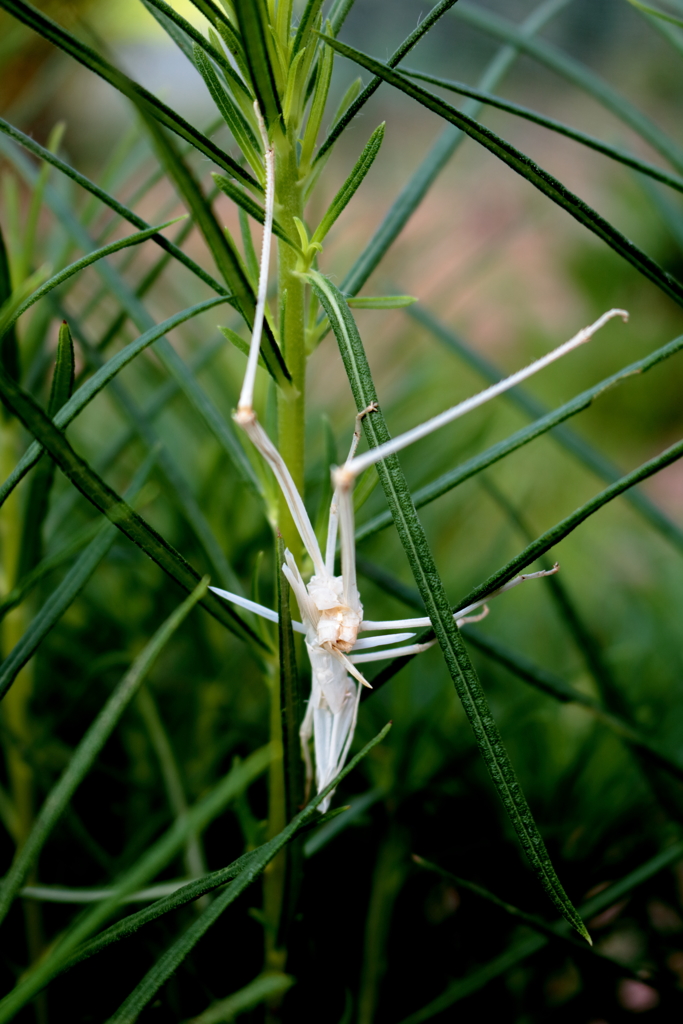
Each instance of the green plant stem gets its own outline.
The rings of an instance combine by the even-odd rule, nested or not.
[[[289,246],[278,245],[278,275],[279,319],[282,335],[279,342],[297,394],[291,397],[278,390],[278,446],[300,493],[304,492],[305,381],[306,361],[304,332],[305,322],[305,283],[296,271],[297,255]],[[303,192],[299,180],[295,139],[278,133],[275,139],[276,167],[275,171],[276,197],[279,218],[285,231],[293,237],[298,237],[294,216],[303,221]],[[301,553],[301,541],[284,499],[280,496],[278,524],[285,545],[299,560]]]

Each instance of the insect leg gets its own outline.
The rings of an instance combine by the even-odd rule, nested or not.
[[[339,514],[338,509],[339,495],[338,488],[336,488],[331,502],[327,536],[325,562],[328,575],[334,575],[335,559]],[[346,462],[352,461],[361,438],[361,424],[364,417],[377,409],[377,403],[373,403],[356,415],[352,440]]]
[[[591,325],[584,328],[568,341],[531,364],[499,382],[403,434],[399,435],[351,460],[343,467],[354,479],[366,468],[428,435],[440,427],[457,419],[525,380],[545,367],[586,342],[609,320],[620,315],[625,322],[628,318],[628,313],[620,309],[611,309]]]

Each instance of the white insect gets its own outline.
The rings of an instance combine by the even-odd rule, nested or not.
[[[362,686],[370,686],[356,666],[361,663],[421,653],[438,641],[371,651],[413,638],[414,632],[396,632],[359,640],[358,633],[392,629],[418,629],[432,625],[428,617],[381,621],[365,620],[356,580],[353,501],[352,492],[356,478],[363,470],[513,387],[583,343],[612,317],[629,318],[624,310],[612,309],[557,349],[513,375],[417,427],[357,457],[362,419],[376,410],[375,404],[358,413],[349,454],[343,466],[331,470],[334,487],[324,559],[305,506],[284,461],[259,422],[253,407],[253,393],[265,309],[274,204],[274,156],[259,112],[256,106],[265,152],[266,186],[265,218],[257,302],[247,367],[235,419],[272,468],[315,571],[306,585],[292,555],[287,549],[282,569],[294,592],[303,622],[292,622],[294,630],[303,634],[311,664],[312,690],[300,734],[309,790],[313,775],[309,746],[314,738],[316,784],[320,792],[343,769],[353,738]],[[225,590],[211,588],[216,594],[273,622],[279,621],[275,611]],[[482,619],[489,611],[483,600],[454,612],[457,625]],[[520,575],[486,597],[487,601],[525,581],[557,572],[557,564],[550,570]],[[340,535],[342,575],[334,574],[338,530]],[[329,805],[330,796],[318,808],[323,813]]]

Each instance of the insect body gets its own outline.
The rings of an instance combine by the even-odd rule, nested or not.
[[[344,465],[332,471],[334,487],[324,559],[306,509],[284,460],[260,424],[253,408],[253,392],[265,308],[274,201],[273,152],[256,106],[265,152],[266,182],[265,220],[257,302],[248,361],[235,421],[246,432],[275,475],[314,570],[306,585],[291,553],[287,550],[282,570],[295,594],[302,621],[292,623],[294,630],[304,634],[312,675],[311,695],[300,731],[308,784],[312,781],[313,769],[309,751],[310,739],[314,739],[316,780],[319,791],[330,783],[344,766],[355,730],[361,687],[369,685],[357,666],[363,662],[421,653],[437,641],[385,648],[412,638],[414,632],[391,633],[360,640],[359,633],[393,629],[425,628],[431,624],[428,617],[382,621],[364,620],[356,576],[352,485],[361,471],[504,392],[588,340],[605,322],[615,316],[628,317],[624,310],[611,310],[564,344],[522,370],[408,432],[356,457],[363,418],[377,410],[374,404],[358,414],[349,454]],[[278,620],[277,612],[229,592],[212,587],[215,593],[274,622]],[[458,625],[482,618],[489,611],[483,600],[453,613]],[[486,597],[487,601],[525,581],[557,572],[557,564],[552,569],[518,576]],[[341,576],[334,575],[338,533],[341,547]],[[329,806],[329,798],[318,807],[322,812]],[[320,285],[326,282],[314,271]]]

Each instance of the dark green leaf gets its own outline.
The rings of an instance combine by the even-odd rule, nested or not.
[[[13,1018],[18,1010],[56,974],[62,969],[81,942],[88,938],[98,927],[118,910],[121,899],[144,884],[166,866],[183,846],[188,836],[203,830],[226,806],[267,769],[273,753],[269,745],[257,750],[236,766],[226,775],[215,786],[168,829],[118,881],[110,896],[78,918],[70,930],[49,951],[0,1003],[0,1020],[3,1024]]]
[[[188,21],[164,0],[143,0],[144,4],[156,18],[190,61],[195,61],[195,51],[192,44],[200,48],[217,63],[232,88],[248,100],[252,101],[250,95],[243,81],[235,72],[218,45],[215,46],[208,40]]]
[[[44,638],[70,606],[88,581],[116,539],[116,531],[110,523],[102,522],[100,530],[41,608],[20,639],[8,654],[0,666],[0,699],[2,699],[22,668],[34,654]],[[153,466],[156,457],[150,454],[136,474],[126,496],[130,500],[134,500]]]
[[[393,455],[377,464],[377,470],[398,532],[426,610],[431,620],[449,671],[491,778],[527,857],[542,887],[557,909],[581,935],[590,941],[586,929],[558,879],[489,709],[486,698],[455,621],[397,456]],[[339,290],[316,271],[308,276],[335,333],[358,411],[378,400],[366,356],[352,315]],[[363,420],[365,436],[371,449],[388,440],[389,436],[380,409]]]
[[[351,199],[366,176],[379,151],[383,140],[386,122],[382,122],[374,131],[350,174],[336,195],[315,231],[311,239],[312,243],[321,242]]]
[[[402,43],[387,61],[389,67],[395,67],[444,14],[450,8],[455,4],[458,0],[440,0],[407,38]],[[316,162],[322,158],[334,144],[346,127],[379,87],[382,81],[381,77],[375,77],[347,109],[340,119],[334,124],[315,157]]]
[[[61,967],[59,971],[66,971],[76,964],[96,954],[110,945],[133,934],[146,924],[219,888],[239,874],[265,847],[260,847],[246,853],[227,866],[195,880],[179,888],[173,893],[158,900],[148,907],[126,917],[79,947],[71,958]],[[295,835],[308,832],[333,819],[341,812],[337,809],[312,820],[307,819],[300,824]]]
[[[431,1019],[457,1002],[480,989],[545,946],[548,940],[540,934],[520,940],[498,957],[464,977],[455,981],[438,997],[420,1010],[403,1019],[399,1024],[418,1024]],[[632,872],[619,882],[609,886],[584,904],[580,909],[582,915],[586,920],[618,902],[621,898],[683,856],[683,843],[677,842]],[[564,921],[555,926],[558,933],[565,932]]]
[[[19,380],[20,375],[19,352],[15,328],[13,324],[2,336],[0,342],[0,363],[13,379]],[[3,234],[0,226],[0,310],[11,297],[13,293],[10,270],[9,259]]]
[[[275,74],[272,64],[268,40],[270,31],[267,6],[264,0],[235,0],[234,6],[239,26],[242,45],[252,87],[267,125],[272,126],[281,118],[282,113]]]
[[[75,359],[73,342],[67,321],[62,321],[59,331],[57,354],[48,407],[48,414],[52,419],[72,396],[75,378]]]
[[[260,146],[249,123],[220,82],[211,62],[198,44],[195,44],[192,59],[203,78],[214,102],[246,159],[263,184],[264,178],[263,159]]]
[[[653,164],[642,160],[627,151],[607,144],[601,140],[579,131],[556,120],[487,92],[476,89],[462,83],[436,77],[408,69],[401,69],[402,73],[412,78],[419,79],[471,98],[485,104],[515,115],[567,137],[635,170],[670,186],[678,191],[683,193],[683,178],[672,175]]]
[[[323,4],[323,0],[307,0],[307,2],[299,23],[293,44],[291,54],[293,59],[299,50],[308,45],[311,32],[318,18]]]
[[[17,569],[17,579],[20,580],[35,568],[42,556],[42,530],[45,517],[47,513],[50,493],[54,477],[55,463],[50,459],[42,459],[33,477],[26,502],[20,550]],[[56,361],[48,407],[48,414],[52,419],[70,398],[73,391],[75,372],[75,364],[73,343],[67,322],[65,320],[60,326]]]
[[[0,130],[43,161],[51,164],[97,198],[127,221],[142,230],[148,229],[150,225],[135,213],[93,182],[58,157],[7,122],[0,118]],[[227,290],[206,271],[169,240],[160,234],[151,235],[151,240],[164,249],[219,294],[228,295]]]
[[[27,393],[23,390],[0,368],[0,393],[3,399],[14,411],[26,428],[49,453],[63,472],[78,490],[185,590],[191,592],[200,580],[198,574],[172,546],[167,542],[112,489],[99,476],[74,450],[61,431]],[[209,592],[202,601],[202,606],[238,636],[251,638],[261,647],[261,642],[228,605]]]

